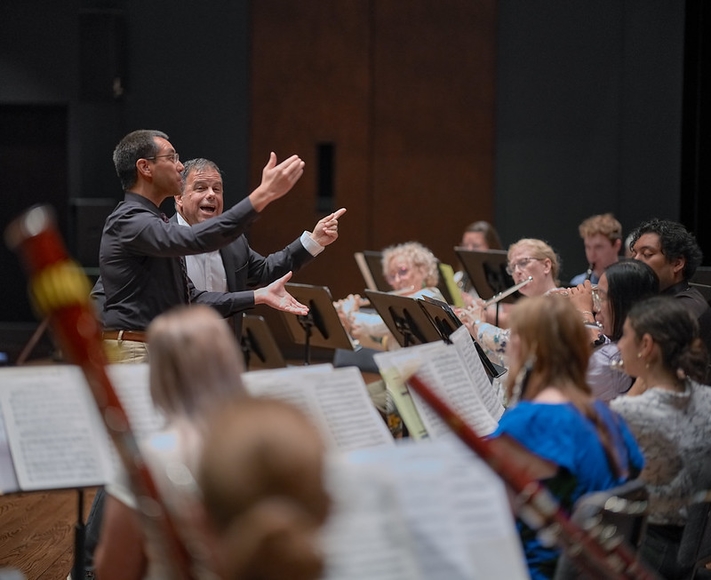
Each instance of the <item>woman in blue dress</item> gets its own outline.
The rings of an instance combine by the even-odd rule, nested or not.
[[[579,314],[569,301],[560,296],[551,295],[521,300],[511,312],[510,364],[509,399],[512,403],[501,419],[497,431],[491,436],[508,454],[525,462],[530,475],[543,483],[567,511],[571,511],[576,500],[586,493],[612,488],[636,477],[643,466],[643,458],[633,436],[620,416],[611,411],[606,404],[594,399],[585,378],[591,347],[588,334]],[[516,520],[531,576],[534,580],[553,577],[560,551],[556,546],[546,546],[537,538],[536,533],[521,520]]]

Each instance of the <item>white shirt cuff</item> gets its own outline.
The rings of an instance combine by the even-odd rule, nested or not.
[[[315,241],[311,238],[311,232],[305,231],[301,234],[300,240],[305,249],[314,257],[324,251],[325,247],[321,245]]]

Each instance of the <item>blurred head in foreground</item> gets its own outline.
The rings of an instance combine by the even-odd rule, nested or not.
[[[330,501],[323,483],[324,446],[319,432],[301,412],[286,403],[266,398],[242,400],[221,410],[211,423],[198,473],[198,483],[203,493],[209,533],[214,539],[216,568],[223,579],[280,579],[307,580],[319,578],[323,571],[324,562],[319,545],[319,530],[327,518]]]

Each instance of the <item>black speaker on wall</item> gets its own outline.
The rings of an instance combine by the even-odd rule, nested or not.
[[[122,98],[126,89],[127,55],[127,39],[126,20],[124,12],[118,9],[97,9],[81,11],[79,15],[79,52],[80,80],[80,99],[86,101],[114,101]]]

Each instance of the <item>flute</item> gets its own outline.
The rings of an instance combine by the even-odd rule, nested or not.
[[[160,497],[154,480],[141,454],[126,413],[107,374],[107,361],[101,338],[101,330],[90,301],[90,284],[79,265],[70,260],[63,242],[57,230],[53,212],[49,206],[38,206],[29,210],[9,224],[5,232],[7,246],[19,253],[30,280],[30,294],[35,309],[50,321],[60,345],[70,361],[81,367],[106,427],[130,479],[132,489],[138,500],[137,508],[149,526],[153,528],[164,542],[166,564],[170,566],[171,578],[190,579],[191,559]]]
[[[570,520],[554,497],[539,481],[530,477],[524,468],[519,467],[488,440],[480,437],[449,404],[441,398],[417,375],[413,375],[406,381],[447,424],[462,441],[489,465],[516,494],[517,514],[536,532],[553,538],[568,554],[578,564],[595,578],[649,580],[654,580],[658,577],[646,567],[623,542],[602,541]]]
[[[502,300],[528,284],[534,279],[530,275],[528,278],[513,286],[505,290],[500,292],[491,298],[484,302],[484,308],[485,308]]]

